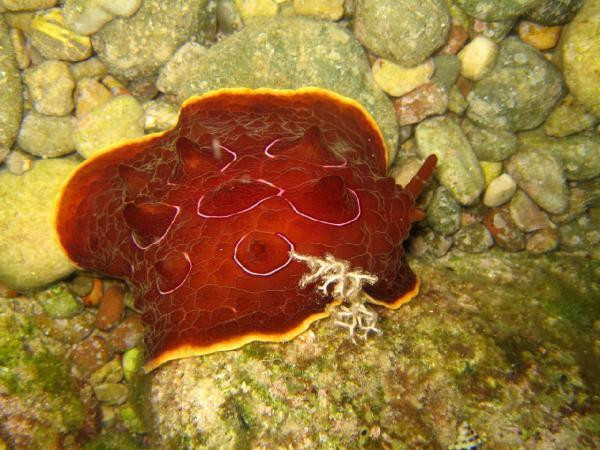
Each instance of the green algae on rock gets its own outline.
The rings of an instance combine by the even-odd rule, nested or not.
[[[462,8],[465,12],[471,16],[488,21],[499,21],[516,18],[528,10],[538,5],[542,0],[454,0],[456,4]]]
[[[474,153],[468,140],[456,122],[446,117],[434,117],[422,122],[416,127],[415,134],[417,145],[417,151],[420,157],[424,158],[433,153],[438,157],[438,163],[436,169],[436,177],[449,191],[458,202],[464,205],[469,205],[475,202],[485,187],[485,182],[482,170],[478,160]]]
[[[17,135],[21,120],[22,110],[21,79],[16,63],[14,50],[10,41],[9,32],[4,17],[0,17],[0,72],[3,76],[0,76],[0,163],[9,151]]]
[[[0,281],[15,290],[29,290],[38,288],[70,274],[75,269],[64,254],[54,233],[52,224],[54,208],[54,200],[62,183],[76,167],[78,163],[70,160],[53,159],[36,161],[31,170],[20,176],[4,172],[0,173],[0,229]]]
[[[575,15],[584,2],[584,0],[544,0],[533,9],[527,12],[527,17],[534,22],[543,25],[554,25],[563,24],[570,21]]]
[[[468,119],[461,121],[461,127],[470,142],[474,152],[479,159],[485,161],[499,162],[506,159],[516,152],[518,143],[516,134],[509,131],[491,129],[478,126]]]
[[[301,437],[302,446],[309,448],[353,448],[359,442],[366,447],[422,448],[437,447],[447,448],[455,441],[457,420],[468,420],[492,447],[542,447],[566,436],[590,446],[595,437],[569,410],[570,404],[584,420],[593,420],[592,405],[598,367],[592,333],[585,333],[600,312],[595,302],[594,268],[583,258],[556,256],[534,258],[500,252],[463,256],[458,251],[439,261],[412,261],[422,278],[428,280],[420,300],[392,313],[382,312],[379,323],[384,333],[360,345],[350,344],[328,320],[286,344],[253,343],[237,351],[212,354],[202,358],[181,360],[164,366],[149,377],[153,435],[148,437],[154,446],[167,445],[216,448],[237,445],[248,447],[287,447]]]
[[[598,35],[600,28],[600,0],[587,0],[579,12],[565,30],[561,39],[560,47],[565,81],[571,92],[584,106],[598,118],[600,118],[600,42]]]
[[[191,1],[177,0],[145,0],[135,14],[130,17],[118,17],[107,24],[93,36],[92,40],[95,50],[99,57],[106,65],[110,73],[118,77],[130,80],[141,77],[154,76],[158,70],[173,54],[179,46],[194,36],[198,31],[199,23],[204,23],[202,15],[207,14],[214,14],[212,10],[207,7],[208,0],[195,0]]]
[[[599,120],[594,115],[590,113],[571,95],[567,94],[552,111],[544,123],[544,131],[549,136],[558,137],[562,137],[578,133],[590,129],[597,124]]]
[[[346,29],[334,23],[300,18],[278,18],[267,20],[256,19],[240,31],[226,37],[209,48],[187,45],[185,49],[192,52],[197,58],[182,58],[176,54],[173,59],[174,64],[168,63],[161,72],[157,83],[161,91],[177,95],[180,102],[194,95],[225,87],[241,86],[251,88],[264,87],[286,89],[314,86],[331,90],[354,99],[360,103],[371,113],[381,129],[388,147],[390,164],[395,158],[398,142],[398,128],[391,102],[373,80],[363,48]]]
[[[355,35],[367,49],[378,56],[392,60],[404,66],[413,66],[423,62],[437,49],[445,43],[450,27],[449,15],[448,10],[443,0],[357,0],[353,27]]]
[[[508,131],[532,129],[541,124],[564,93],[564,88],[561,75],[558,69],[545,59],[539,51],[515,37],[508,37],[500,44],[498,57],[495,65],[481,80],[477,81],[468,97],[469,105],[467,112],[468,117],[477,124],[484,127]]]
[[[443,235],[450,235],[456,232],[460,226],[460,206],[446,188],[440,186],[435,191],[432,199],[427,208],[427,221],[434,231]]]
[[[528,149],[538,149],[549,152],[561,161],[566,178],[570,180],[583,180],[595,178],[600,175],[600,135],[594,131],[587,133],[581,133],[559,138],[549,137],[542,132],[537,130],[519,134],[519,144],[521,148]]]
[[[3,437],[8,437],[11,443],[19,448],[40,448],[60,442],[63,437],[81,432],[86,433],[94,432],[94,425],[87,415],[92,413],[94,401],[84,389],[78,388],[71,378],[64,357],[66,347],[46,337],[43,331],[32,325],[32,319],[39,314],[39,306],[31,299],[21,297],[12,299],[0,298],[0,393],[0,421],[2,425]]]

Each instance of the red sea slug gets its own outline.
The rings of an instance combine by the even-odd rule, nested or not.
[[[417,294],[419,282],[405,261],[402,243],[407,237],[412,223],[424,215],[413,205],[437,161],[432,155],[404,190],[386,175],[387,154],[382,135],[372,118],[359,103],[323,89],[307,88],[297,90],[225,89],[190,99],[183,105],[177,126],[163,133],[151,135],[103,151],[84,162],[65,184],[58,201],[55,224],[59,239],[69,258],[81,268],[125,280],[133,291],[147,327],[146,342],[149,353],[148,371],[172,359],[237,348],[253,340],[284,341],[304,332],[312,322],[331,314],[327,306],[337,300],[316,290],[314,285],[301,286],[300,280],[308,270],[307,265],[291,257],[291,253],[321,257],[328,254],[376,276],[378,281],[364,289],[373,302],[395,309]]]

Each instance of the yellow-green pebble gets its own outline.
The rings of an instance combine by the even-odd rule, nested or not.
[[[144,360],[144,356],[143,351],[140,347],[135,347],[128,350],[123,354],[122,361],[122,365],[125,378],[128,381],[130,381],[136,373],[140,372],[143,365]]]
[[[492,180],[493,180],[499,176],[502,170],[502,163],[500,162],[480,161],[480,164],[483,171],[486,185],[488,187]]]
[[[313,16],[327,20],[337,20],[341,19],[344,13],[344,0],[293,0],[293,7],[295,12],[300,15]]]
[[[55,8],[35,16],[32,22],[31,37],[31,41],[34,47],[45,57],[49,59],[56,59],[70,61],[79,61],[87,59],[92,53],[92,44],[89,37],[71,31],[65,24],[61,9]]]
[[[376,82],[387,94],[397,97],[401,96],[411,91],[429,81],[434,71],[434,64],[432,58],[414,67],[404,67],[386,59],[377,59],[372,67],[372,73]]]
[[[279,11],[279,6],[277,2],[273,0],[235,0],[235,3],[243,19],[246,20],[256,17],[271,17],[276,15]]]

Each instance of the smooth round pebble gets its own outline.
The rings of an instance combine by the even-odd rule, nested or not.
[[[17,142],[20,148],[33,155],[45,158],[59,157],[74,152],[75,148],[73,140],[73,135],[75,127],[75,118],[71,116],[50,116],[41,114],[32,109],[24,118],[18,135]]]
[[[571,93],[591,112],[600,120],[600,41],[599,37],[600,21],[600,0],[587,0],[572,22],[566,27],[561,40],[561,50],[563,70],[566,83]]]
[[[496,64],[483,78],[475,83],[473,89],[468,96],[469,105],[467,115],[472,121],[483,127],[509,131],[525,130],[534,128],[541,124],[564,93],[561,72],[537,50],[515,37],[508,37],[500,45]]]
[[[0,230],[0,281],[16,290],[28,290],[38,288],[69,275],[75,269],[62,250],[52,226],[55,199],[63,182],[79,164],[75,161],[61,159],[37,160],[31,169],[22,175],[14,175],[7,172],[0,172]]]
[[[561,166],[557,159],[548,152],[541,150],[523,150],[512,156],[506,163],[506,170],[517,183],[519,187],[525,191],[538,206],[551,213],[558,214],[563,212],[567,209],[569,201],[568,191],[564,174]]]
[[[474,153],[468,140],[456,122],[446,117],[433,117],[422,122],[416,127],[415,134],[417,145],[417,151],[420,157],[425,158],[431,154],[436,154],[438,161],[436,169],[436,177],[442,185],[446,187],[457,201],[464,205],[469,205],[475,202],[485,187],[485,180],[478,160]]]
[[[526,251],[533,254],[542,254],[553,250],[557,248],[559,244],[558,229],[547,228],[545,229],[539,230],[532,233],[527,236]]]
[[[403,67],[391,61],[379,58],[375,61],[371,68],[374,78],[378,85],[389,95],[399,97],[411,91],[421,85],[429,81],[434,71],[434,67],[433,60],[430,59],[423,63],[414,67]]]
[[[526,232],[529,232],[550,227],[553,225],[545,212],[541,211],[539,207],[529,198],[525,192],[518,190],[512,198],[509,206],[511,218],[520,229]]]
[[[75,82],[66,63],[56,60],[49,60],[29,69],[24,72],[24,80],[34,107],[40,113],[50,115],[63,116],[69,114],[72,110],[74,106],[73,99],[73,91],[75,86]]]
[[[109,101],[93,109],[78,120],[74,136],[75,146],[77,150],[84,158],[88,158],[95,153],[109,147],[114,146],[124,141],[140,137],[144,134],[144,110],[134,97],[128,95],[116,96]]]
[[[370,52],[408,67],[422,63],[437,49],[445,43],[450,27],[449,13],[443,0],[357,0],[354,21],[354,32],[356,36]]]
[[[511,176],[505,173],[491,181],[485,192],[483,200],[483,204],[488,207],[496,207],[502,205],[510,199],[516,191],[517,187],[516,183]]]
[[[476,37],[470,42],[457,54],[462,64],[461,71],[462,76],[471,80],[479,80],[485,75],[494,64],[498,49],[496,43],[487,37],[481,35]]]
[[[127,399],[129,393],[128,392],[127,386],[119,383],[111,383],[107,382],[93,386],[94,392],[97,399],[101,402],[105,404],[112,405],[119,405],[124,403]]]
[[[123,300],[124,294],[124,288],[117,284],[114,284],[106,289],[100,301],[97,314],[96,327],[101,330],[107,331],[115,326],[122,316],[124,309],[124,304]]]

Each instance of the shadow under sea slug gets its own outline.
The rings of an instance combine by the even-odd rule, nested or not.
[[[144,137],[98,153],[81,165],[64,185],[56,206],[55,227],[62,246],[72,261],[82,268],[125,280],[132,289],[146,325],[146,344],[149,352],[148,371],[172,359],[237,348],[253,340],[284,341],[304,332],[313,321],[331,315],[330,305],[344,301],[334,284],[310,271],[322,267],[314,261],[343,261],[344,273],[364,274],[369,301],[391,308],[400,306],[418,293],[418,280],[406,263],[402,243],[407,238],[412,222],[424,217],[414,202],[435,167],[436,157],[431,155],[404,190],[386,175],[387,153],[380,130],[365,109],[354,101],[322,89],[275,90],[221,89],[189,100],[182,107],[177,125],[169,131]]]

